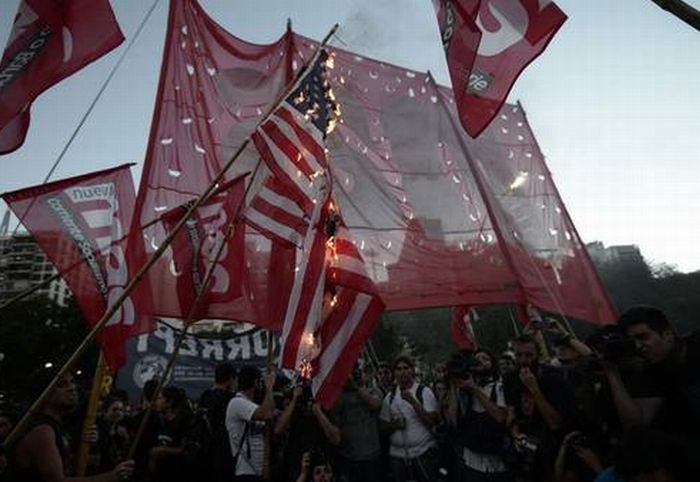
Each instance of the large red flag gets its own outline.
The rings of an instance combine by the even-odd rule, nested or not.
[[[135,196],[129,164],[114,168],[3,194],[3,199],[28,230],[67,283],[77,301],[86,320],[93,326],[99,321],[107,309],[123,292],[137,267],[145,263],[145,252],[127,252],[125,247],[132,215]],[[131,294],[98,335],[108,364],[114,369],[125,362],[124,341],[125,337],[143,333],[151,328],[148,306],[150,293],[143,281]]]
[[[112,11],[108,0],[22,0],[0,64],[0,154],[6,154],[20,147],[23,142],[29,125],[30,107],[33,100],[45,90],[118,46],[124,39]]]
[[[333,197],[340,207],[370,276],[389,311],[444,306],[521,303],[527,300],[545,310],[598,323],[612,323],[616,316],[555,186],[521,105],[505,105],[478,139],[472,139],[461,126],[452,89],[434,85],[428,75],[328,46],[335,61],[328,80],[342,110],[342,121],[325,142],[332,158]],[[159,92],[136,211],[148,249],[154,251],[166,236],[158,217],[201,193],[245,138],[249,136],[287,84],[318,47],[315,41],[290,31],[271,45],[251,44],[224,31],[195,0],[172,0]],[[278,330],[281,326],[278,308],[286,306],[289,290],[280,290],[280,275],[293,276],[295,252],[309,226],[302,207],[284,199],[279,185],[271,182],[255,201],[256,218],[247,217],[245,275],[249,279],[246,296],[218,308],[220,318],[249,321]],[[160,312],[179,314],[178,300],[173,295],[177,279],[169,269],[171,255],[167,252],[152,270],[159,283],[152,285]],[[261,155],[250,145],[231,168],[229,177],[251,170]],[[255,181],[263,184],[268,178],[260,174]]]
[[[516,80],[525,67],[543,52],[552,38],[567,18],[561,9],[551,0],[482,0],[475,15],[471,15],[475,1],[465,0],[458,2],[440,0],[445,10],[445,4],[451,5],[454,12],[454,34],[446,52],[461,121],[466,131],[474,138],[484,130],[499,111]],[[475,27],[481,32],[475,57],[472,52],[477,37],[474,32]],[[447,23],[440,18],[440,9],[438,13],[444,40],[447,30]]]
[[[209,305],[215,303],[230,303],[242,294],[241,276],[243,269],[244,233],[243,226],[235,229],[231,236],[226,239],[226,232],[233,222],[243,198],[245,187],[245,174],[224,184],[192,213],[185,225],[174,238],[171,247],[173,254],[171,265],[171,273],[177,277],[177,295],[180,303],[183,307],[183,315],[188,314],[199,293],[206,288],[192,321],[207,317]],[[166,213],[162,219],[170,232],[189,208],[189,202]],[[202,286],[215,256],[219,251],[222,242],[226,243],[214,265],[210,281],[207,287]]]

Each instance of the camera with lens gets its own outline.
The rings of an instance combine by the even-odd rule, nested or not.
[[[602,361],[607,361],[613,363],[617,363],[624,358],[635,356],[637,354],[634,342],[629,338],[617,327],[607,327],[589,338],[588,343],[597,354],[588,358],[585,365],[587,369],[594,371],[603,370]]]

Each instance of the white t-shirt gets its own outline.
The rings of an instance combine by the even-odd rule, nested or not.
[[[392,399],[391,392],[385,396],[380,413],[380,419],[388,423],[394,418],[402,417],[407,421],[404,429],[396,430],[391,434],[389,452],[391,457],[400,458],[415,458],[421,455],[436,444],[435,438],[431,432],[424,424],[411,405],[401,397],[401,392],[397,386]],[[438,404],[432,391],[426,386],[422,392],[422,404],[425,411],[429,413],[438,411]],[[414,382],[409,391],[420,401],[417,395],[418,382]]]
[[[225,421],[226,428],[228,432],[230,449],[233,456],[239,455],[235,471],[235,475],[255,475],[259,476],[262,474],[264,442],[263,435],[264,423],[252,420],[253,415],[258,406],[241,393],[237,393],[235,397],[231,399],[227,407]],[[241,438],[245,432],[246,422],[249,427],[246,437],[241,446]],[[240,455],[238,452],[240,446]]]

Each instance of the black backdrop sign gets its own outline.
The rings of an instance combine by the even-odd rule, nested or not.
[[[214,384],[214,371],[217,364],[230,360],[235,366],[254,365],[262,368],[266,365],[267,349],[267,331],[252,325],[245,325],[249,327],[237,331],[232,335],[222,338],[188,335],[183,343],[167,383],[184,389],[190,399],[197,400],[203,391]],[[119,369],[116,381],[116,387],[127,391],[132,402],[139,400],[143,386],[150,379],[161,376],[174,349],[179,331],[170,324],[159,320],[155,331],[129,340],[127,346],[127,363]],[[278,347],[277,340],[273,337],[273,346],[276,354]]]

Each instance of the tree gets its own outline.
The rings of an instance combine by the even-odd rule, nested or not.
[[[34,378],[42,371],[47,363],[58,367],[64,362],[87,334],[89,329],[76,305],[72,302],[68,307],[62,308],[46,298],[40,296],[18,302],[0,312],[0,350],[5,356],[0,365],[0,390],[18,401],[25,402]],[[96,347],[81,360],[76,368],[87,375],[94,369],[97,351]]]

